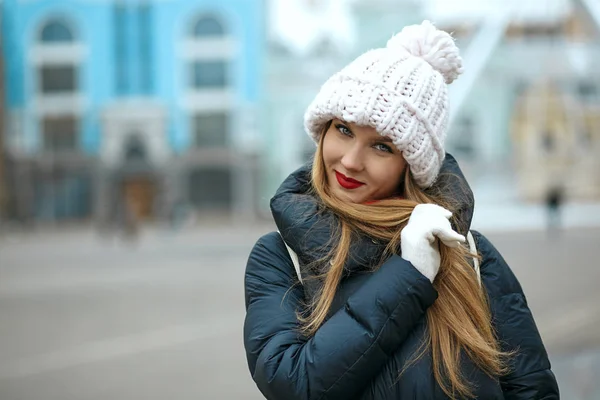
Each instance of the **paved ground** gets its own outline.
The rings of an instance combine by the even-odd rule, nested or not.
[[[189,230],[175,234],[157,230],[146,231],[138,242],[126,242],[114,237],[100,238],[90,230],[48,231],[17,237],[0,236],[0,400],[175,399],[262,399],[248,375],[242,344],[243,298],[243,273],[247,253],[258,236],[271,228],[267,224],[254,225]],[[498,232],[489,235],[511,265],[520,279],[549,350],[564,398],[568,400],[600,399],[600,292],[597,288],[600,276],[595,250],[600,242],[600,229],[576,228],[551,239],[542,231]]]

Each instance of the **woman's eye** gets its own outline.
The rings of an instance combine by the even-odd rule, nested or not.
[[[391,147],[387,145],[380,143],[379,143],[375,145],[375,149],[376,148],[379,150],[384,151],[389,153],[393,153],[393,151]]]
[[[346,136],[351,136],[352,134],[352,133],[346,126],[339,124],[335,126],[336,127],[340,133],[341,133]]]

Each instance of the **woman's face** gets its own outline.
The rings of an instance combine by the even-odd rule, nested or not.
[[[332,195],[342,200],[354,203],[362,203],[387,198],[396,194],[406,167],[406,162],[400,153],[389,138],[380,135],[374,128],[361,126],[334,119],[326,132],[323,141],[323,156],[328,183]]]

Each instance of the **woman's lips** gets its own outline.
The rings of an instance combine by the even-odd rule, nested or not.
[[[337,171],[335,171],[336,177],[338,182],[343,188],[348,189],[350,190],[355,189],[364,185],[365,184],[361,182],[345,176]]]

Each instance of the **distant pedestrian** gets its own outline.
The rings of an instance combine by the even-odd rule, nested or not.
[[[468,232],[474,208],[472,193],[456,161],[444,151],[449,106],[447,86],[462,72],[462,60],[451,36],[427,23],[407,27],[389,41],[387,47],[365,53],[327,81],[305,113],[305,127],[317,145],[314,161],[288,176],[270,202],[277,230],[260,238],[249,255],[245,276],[246,318],[244,328],[244,342],[250,374],[265,397],[272,400],[486,399],[558,400],[558,388],[546,352],[518,280],[495,247],[482,234]]]
[[[555,186],[551,187],[547,194],[546,198],[547,218],[547,225],[549,234],[555,233],[560,231],[561,225],[561,208],[563,201],[563,191],[561,186]]]

